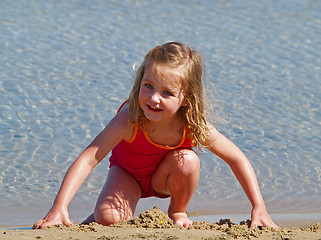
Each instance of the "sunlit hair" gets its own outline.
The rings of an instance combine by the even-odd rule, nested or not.
[[[183,95],[188,103],[187,106],[182,106],[178,111],[179,115],[184,121],[187,128],[191,130],[193,138],[193,144],[200,149],[205,146],[209,130],[206,124],[205,105],[202,81],[202,63],[200,55],[197,51],[191,49],[182,43],[176,42],[170,42],[156,47],[149,51],[145,57],[143,62],[137,71],[134,85],[130,93],[128,104],[129,112],[129,121],[132,123],[143,121],[145,118],[142,110],[139,104],[139,94],[142,78],[147,67],[152,64],[164,64],[170,67],[175,68],[180,67],[179,74],[182,81]]]

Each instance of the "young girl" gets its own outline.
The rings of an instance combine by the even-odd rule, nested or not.
[[[65,176],[52,208],[46,216],[34,224],[33,228],[42,228],[50,225],[61,224],[71,226],[67,207],[80,187],[94,167],[111,151],[110,167],[105,184],[98,198],[94,212],[82,223],[97,222],[104,225],[122,222],[132,218],[139,199],[154,196],[161,198],[170,197],[170,204],[167,213],[174,223],[187,227],[193,224],[185,212],[198,183],[200,166],[200,160],[192,147],[200,148],[205,147],[220,157],[229,165],[242,186],[252,205],[251,226],[258,225],[270,227],[277,227],[268,214],[260,192],[255,173],[249,161],[241,151],[231,142],[206,121],[204,99],[202,85],[202,64],[199,54],[185,45],[175,42],[171,42],[154,48],[145,57],[144,61],[137,72],[136,79],[128,100],[120,108],[117,114],[104,129],[80,155],[72,165]]]

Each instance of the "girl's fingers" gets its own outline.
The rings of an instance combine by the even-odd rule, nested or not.
[[[41,219],[36,222],[34,224],[32,228],[33,229],[39,229],[41,225],[44,221],[44,219]]]
[[[69,227],[73,226],[72,222],[68,219],[65,220],[64,223],[60,222],[55,222],[49,221],[45,219],[40,219],[42,220],[38,220],[33,226],[32,229],[39,229],[54,225],[58,224],[62,224],[68,227]]]
[[[251,221],[251,223],[250,228],[254,228],[259,226],[266,227],[270,227],[278,229],[280,228],[271,220],[269,221]]]
[[[40,226],[40,228],[43,228],[57,224],[58,223],[53,223],[48,221],[44,221]]]
[[[64,222],[64,224],[65,226],[69,227],[73,226],[72,222],[68,219],[68,220]]]

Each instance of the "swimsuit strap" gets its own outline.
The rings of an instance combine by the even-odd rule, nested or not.
[[[135,140],[139,127],[139,125],[136,121],[135,124],[135,125],[133,134],[130,140],[128,141],[125,142],[131,143]]]
[[[129,143],[133,142],[136,137],[138,131],[139,125],[136,121],[133,134],[130,140],[129,141],[125,141]],[[128,99],[122,103],[117,112],[118,114],[119,112],[128,101]]]
[[[147,133],[145,125],[142,125],[142,127],[144,135],[148,142],[149,142],[155,146],[163,149],[170,150],[176,149],[180,147],[185,141],[186,137],[186,128],[184,124],[184,126],[183,135],[181,141],[178,145],[173,147],[169,146],[167,146],[155,143],[150,139]],[[136,127],[136,124],[135,125]]]
[[[167,146],[155,143],[149,138],[145,125],[142,123],[135,122],[135,124],[133,134],[130,140],[125,142],[132,143],[136,137],[138,130],[140,127],[143,131],[144,135],[148,142],[149,142],[155,146],[164,149],[171,150],[179,148],[184,142],[186,138],[186,134],[187,130],[185,124],[184,126],[183,135],[181,141],[178,145],[173,147],[169,146]],[[117,112],[118,113],[128,101],[128,99],[122,103]]]
[[[128,99],[122,103],[117,112],[118,114],[119,112],[128,101]]]

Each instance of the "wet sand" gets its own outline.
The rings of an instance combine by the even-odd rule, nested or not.
[[[242,239],[260,239],[265,240],[269,239],[280,240],[289,239],[287,240],[302,239],[321,239],[320,223],[316,223],[308,226],[300,227],[282,227],[278,230],[270,228],[261,228],[249,229],[249,220],[236,224],[230,219],[222,219],[216,223],[204,222],[194,222],[192,226],[187,229],[173,224],[172,220],[168,218],[167,214],[155,207],[153,209],[142,212],[136,217],[126,222],[106,227],[95,223],[87,225],[79,225],[75,224],[73,227],[55,226],[43,229],[30,230],[18,229],[0,230],[0,239],[8,240],[19,239],[82,239],[108,240],[119,239],[188,239],[219,240]]]

